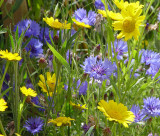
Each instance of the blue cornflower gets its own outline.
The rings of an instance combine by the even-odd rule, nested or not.
[[[159,98],[153,97],[149,97],[145,99],[143,99],[144,105],[142,110],[143,114],[147,116],[146,120],[147,119],[151,117],[159,116],[160,114],[160,102]]]
[[[134,114],[135,115],[135,119],[134,122],[141,122],[145,116],[141,111],[139,106],[137,105],[133,105],[131,109],[131,110]]]
[[[26,83],[26,87],[29,88],[35,89],[34,88],[34,87],[30,80],[31,79],[27,79]]]
[[[95,3],[96,10],[97,9],[105,10],[105,7],[101,0],[96,0]]]
[[[128,53],[128,49],[127,42],[125,42],[121,40],[115,40],[114,45],[115,51],[117,55],[117,59],[120,60],[122,60],[124,55],[126,55],[126,58],[128,56],[127,51]],[[112,46],[112,54],[114,58],[114,51]]]
[[[88,14],[87,16],[87,11],[82,8],[80,8],[76,10],[73,16],[74,16],[77,21],[82,22],[89,25],[93,26],[95,24],[96,20],[96,18],[97,14],[93,11],[90,10],[88,13]]]
[[[157,18],[160,23],[160,11],[158,14],[158,18]]]
[[[40,117],[36,117],[34,118],[32,117],[27,120],[26,121],[24,126],[22,126],[28,130],[26,131],[28,131],[34,135],[40,132],[41,131],[44,124],[44,122]]]
[[[83,71],[91,76],[89,77],[93,77],[95,79],[101,80],[101,81],[106,79],[110,79],[109,78],[113,73],[116,69],[115,63],[111,64],[113,63],[111,62],[106,59],[103,62],[102,59],[98,60],[97,61],[97,56],[95,57],[91,56],[86,59],[85,60],[83,64],[85,64],[80,66],[85,70]]]
[[[39,35],[39,39],[46,44],[46,41],[51,44],[51,41],[49,35],[49,28],[47,27],[43,28],[42,27]],[[50,31],[51,37],[53,39],[54,32],[52,31]]]
[[[82,83],[79,88],[79,95],[86,95],[88,86],[88,82],[86,81],[82,82]]]
[[[27,52],[30,52],[30,57],[37,57],[38,55],[43,53],[43,49],[42,48],[43,45],[38,39],[32,38],[28,44],[25,48]]]
[[[30,19],[28,21],[28,19],[20,21],[16,26],[15,24],[14,31],[16,31],[18,25],[18,31],[19,35],[22,35],[20,34],[26,30],[25,36],[28,37],[30,37],[32,35],[36,37],[39,35],[40,31],[40,25],[34,21]]]

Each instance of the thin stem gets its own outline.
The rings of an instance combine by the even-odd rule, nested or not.
[[[6,136],[7,136],[4,129],[0,118],[0,129],[3,135]]]

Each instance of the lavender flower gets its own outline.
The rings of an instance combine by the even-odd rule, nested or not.
[[[22,126],[28,130],[26,131],[28,131],[34,135],[40,132],[41,131],[44,124],[44,122],[40,117],[36,117],[34,118],[32,117],[27,120],[26,121],[24,126]]]
[[[35,96],[37,97],[33,97],[31,100],[31,102],[40,107],[43,107],[41,103],[40,104],[39,96]],[[39,111],[45,111],[45,109],[43,108],[38,108]]]
[[[30,37],[32,35],[36,37],[38,36],[40,32],[40,28],[39,24],[34,21],[30,19],[28,21],[27,19],[25,20],[20,21],[16,26],[15,24],[14,31],[16,31],[18,25],[18,34],[21,35],[21,33],[25,31],[26,30],[25,36],[28,37]]]
[[[158,14],[158,18],[157,18],[160,23],[160,11]]]
[[[79,88],[79,95],[86,95],[88,86],[88,82],[86,81],[82,83]]]
[[[33,85],[29,79],[27,79],[26,86],[27,88],[31,88],[34,89]]]
[[[94,77],[92,78],[100,80],[102,81],[106,79],[109,79],[110,77],[116,69],[116,68],[115,64],[111,64],[113,63],[105,59],[103,62],[102,59],[98,60],[97,61],[97,56],[95,57],[91,56],[86,59],[85,60],[83,64],[85,64],[80,66],[85,70],[83,71],[91,76],[89,77]]]
[[[96,10],[97,9],[105,10],[105,7],[101,0],[96,0],[95,3]]]
[[[74,16],[77,21],[82,22],[86,24],[94,26],[93,25],[95,24],[96,20],[96,18],[97,14],[93,11],[90,10],[88,13],[88,14],[87,16],[87,11],[82,8],[78,9],[77,9],[74,14],[73,16]]]
[[[134,122],[141,122],[145,116],[141,111],[139,106],[137,105],[133,105],[131,109],[131,110],[134,114],[135,115],[135,119]]]
[[[144,103],[144,105],[142,111],[144,115],[147,115],[147,120],[150,116],[151,117],[159,116],[160,114],[160,102],[159,98],[153,97],[149,97],[145,99],[143,99]]]
[[[25,48],[27,52],[30,52],[30,57],[32,58],[33,57],[37,57],[38,55],[43,53],[42,45],[43,47],[43,45],[38,39],[32,38],[28,44]]]

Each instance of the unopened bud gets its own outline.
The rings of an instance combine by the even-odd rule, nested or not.
[[[45,68],[46,67],[48,63],[47,62],[44,58],[40,58],[38,63],[39,63],[40,68]]]

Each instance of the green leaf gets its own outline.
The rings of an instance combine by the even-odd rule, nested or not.
[[[61,63],[63,65],[67,68],[68,71],[70,71],[70,66],[64,58],[53,48],[55,47],[52,47],[47,41],[47,44],[50,49],[54,55],[55,57],[56,55],[56,57]]]
[[[0,7],[1,7],[4,1],[5,0],[1,0],[0,3]]]
[[[10,87],[8,88],[4,91],[3,92],[0,96],[0,100],[9,90],[13,87]]]
[[[87,130],[86,136],[91,136],[91,134],[95,126],[91,126],[88,131]]]
[[[61,12],[61,11],[59,7],[59,3],[57,3],[57,5],[55,7],[54,13],[54,17],[57,18]]]

